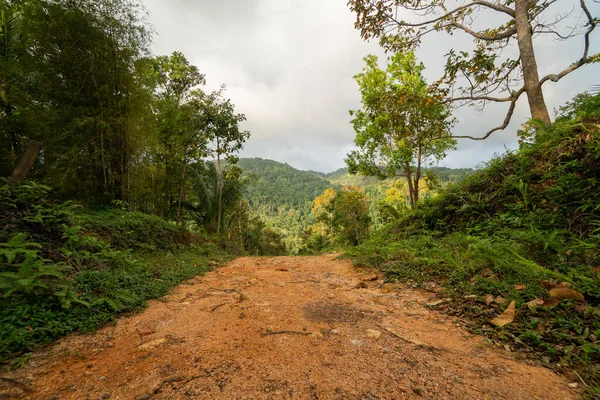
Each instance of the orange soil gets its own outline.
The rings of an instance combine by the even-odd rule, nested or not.
[[[161,301],[152,301],[146,310],[93,333],[69,336],[34,357],[27,367],[4,376],[10,380],[0,380],[0,397],[43,399],[446,399],[575,399],[579,396],[568,387],[565,380],[551,371],[514,358],[514,354],[487,344],[484,338],[470,335],[448,316],[426,307],[431,294],[402,285],[383,284],[374,272],[356,270],[349,261],[336,260],[334,254],[316,257],[242,258],[178,287]]]

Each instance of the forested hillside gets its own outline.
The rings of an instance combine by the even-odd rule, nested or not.
[[[350,184],[360,186],[367,186],[376,184],[379,181],[373,177],[368,177],[349,173],[347,168],[341,168],[331,173],[323,174],[321,175],[333,184],[346,185]],[[443,183],[454,182],[459,182],[465,179],[469,175],[476,171],[472,168],[464,168],[434,167],[430,167],[425,169],[431,171],[439,178],[439,181]]]
[[[257,158],[241,158],[238,165],[244,170],[244,175],[250,178],[248,182],[244,187],[244,193],[251,207],[269,227],[273,229],[284,238],[289,253],[297,253],[301,246],[301,235],[308,226],[314,223],[314,216],[311,212],[314,198],[330,186],[330,182],[310,172],[298,170],[288,165],[274,161]]]
[[[238,164],[243,170],[245,175],[252,178],[243,191],[252,206],[263,206],[271,204],[273,208],[267,211],[272,211],[282,206],[290,208],[302,209],[327,187],[331,184],[328,180],[318,177],[311,171],[302,171],[280,162],[258,158],[241,158]]]
[[[315,215],[312,211],[315,199],[328,188],[339,189],[346,186],[353,186],[363,188],[369,201],[369,212],[373,227],[383,226],[378,207],[392,184],[391,180],[380,180],[376,178],[350,174],[345,167],[330,173],[299,170],[280,162],[258,158],[241,158],[237,164],[244,170],[243,175],[248,178],[244,185],[244,195],[250,206],[268,226],[283,236],[289,252],[296,253],[303,247],[303,235],[308,228],[316,222]],[[471,169],[455,169],[438,167],[430,169],[439,177],[441,182],[459,181],[475,170]]]

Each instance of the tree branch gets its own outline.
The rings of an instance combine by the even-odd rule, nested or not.
[[[468,100],[473,101],[479,101],[502,102],[507,102],[512,101],[513,97],[512,95],[509,97],[501,98],[486,96],[467,96],[450,98],[443,101],[442,100],[442,104],[453,103],[451,102]]]
[[[515,11],[509,7],[498,4],[488,3],[490,2],[484,1],[474,1],[473,4],[485,6],[489,8],[493,9],[497,11],[503,12],[514,18],[515,16]]]
[[[391,21],[395,23],[400,26],[409,27],[419,27],[424,26],[438,22],[448,18],[457,13],[461,11],[469,8],[475,6],[483,6],[505,13],[514,18],[515,14],[514,10],[508,7],[491,3],[481,0],[477,0],[449,11],[438,17],[425,21],[418,23],[410,23],[403,21],[398,21],[395,17],[391,15],[386,13],[386,17]],[[379,8],[369,0],[369,4],[374,8],[379,10]]]
[[[486,41],[498,41],[506,39],[516,34],[516,27],[511,28],[506,31],[499,33],[495,35],[490,35],[483,33],[474,31],[469,28],[468,27],[458,23],[452,23],[448,26],[453,26],[464,31],[465,32],[478,39]]]
[[[574,63],[559,73],[557,74],[551,74],[547,75],[540,79],[540,86],[544,83],[549,80],[555,82],[559,81],[560,79],[579,68],[584,65],[596,61],[600,60],[600,52],[596,53],[589,57],[585,57]]]
[[[586,16],[588,20],[588,23],[590,26],[584,37],[584,51],[582,59],[586,59],[589,51],[590,41],[589,37],[596,26],[596,23],[585,3],[585,0],[580,0],[580,5]]]
[[[483,137],[463,136],[450,136],[457,139],[460,138],[475,140],[485,140],[493,133],[500,130],[504,130],[508,126],[510,122],[515,109],[516,103],[521,95],[525,92],[525,88],[523,86],[519,91],[514,93],[512,97],[511,102],[506,116],[502,125],[494,128],[488,131]]]
[[[574,34],[570,34],[566,36],[562,35],[555,31],[551,30],[535,30],[534,29],[533,34],[553,34],[557,36],[561,39],[564,40],[574,37]]]

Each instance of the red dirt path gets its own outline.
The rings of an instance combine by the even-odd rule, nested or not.
[[[579,398],[564,379],[551,371],[514,358],[514,354],[487,344],[484,338],[471,335],[456,324],[452,318],[426,307],[430,294],[402,285],[382,284],[375,273],[354,269],[349,261],[336,260],[334,254],[314,257],[240,258],[223,267],[178,287],[162,301],[152,301],[147,309],[91,334],[69,336],[34,357],[28,366],[5,377],[15,381],[0,381],[0,396],[37,399],[516,399],[562,400]]]

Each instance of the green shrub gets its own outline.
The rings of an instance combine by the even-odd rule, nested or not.
[[[181,245],[188,245],[196,239],[186,230],[159,217],[137,212],[130,212],[119,209],[106,209],[106,210],[82,213],[75,216],[74,221],[89,231],[100,236],[114,247],[120,249],[133,249],[146,251],[165,250],[172,250]]]

